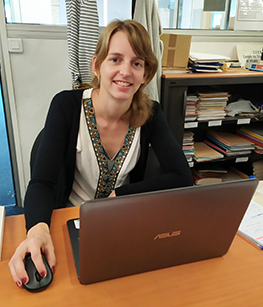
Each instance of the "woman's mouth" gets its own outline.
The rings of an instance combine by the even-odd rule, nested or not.
[[[115,84],[116,82],[116,84],[121,86],[128,87],[132,84],[124,81],[114,81]]]

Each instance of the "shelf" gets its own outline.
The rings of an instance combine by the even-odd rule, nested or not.
[[[201,142],[205,140],[208,129],[225,132],[235,133],[241,126],[254,125],[261,127],[263,120],[263,114],[256,117],[248,117],[242,116],[228,117],[219,120],[193,121],[186,121],[185,117],[187,98],[188,94],[196,93],[202,91],[222,91],[231,93],[232,102],[241,98],[253,102],[257,102],[262,100],[263,72],[258,72],[246,70],[241,70],[218,73],[164,73],[162,77],[161,96],[161,103],[164,114],[166,117],[171,131],[178,143],[182,145],[184,133],[190,130],[194,133],[194,141]],[[250,155],[225,156],[224,158],[210,161],[198,162],[189,162],[189,166],[193,167],[198,165],[221,164],[224,166],[233,166],[248,174],[253,174],[253,163],[259,160],[263,160],[263,155],[258,154],[253,151]]]
[[[201,126],[202,128],[215,127],[231,124],[240,125],[249,124],[254,122],[256,123],[258,122],[263,121],[263,114],[257,117],[247,117],[241,116],[231,117],[227,117],[224,119],[219,120],[199,121],[185,121],[184,125],[184,129],[189,129],[198,128]]]
[[[214,163],[218,163],[223,162],[221,163],[231,162],[236,164],[239,163],[254,162],[260,160],[262,160],[263,156],[254,152],[250,153],[252,154],[244,155],[231,156],[229,157],[225,156],[224,158],[211,160],[209,161],[197,162],[193,160],[193,163],[189,162],[190,167],[192,167],[195,165],[207,164]]]

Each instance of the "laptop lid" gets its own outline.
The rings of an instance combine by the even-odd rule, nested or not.
[[[173,266],[212,258],[222,256],[227,253],[237,231],[240,223],[258,184],[258,179],[249,179],[202,186],[195,186],[113,198],[90,201],[83,204],[80,209],[80,228],[78,232],[78,221],[72,220],[68,221],[68,225],[75,261],[80,283],[87,284]]]

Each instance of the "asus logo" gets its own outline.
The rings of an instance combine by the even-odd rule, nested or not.
[[[181,230],[177,230],[179,231],[169,232],[171,233],[166,233],[158,234],[154,239],[154,240],[158,239],[162,239],[167,238],[178,236],[181,234]]]

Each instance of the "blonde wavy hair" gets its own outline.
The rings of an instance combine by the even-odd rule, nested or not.
[[[152,113],[152,108],[153,102],[144,91],[144,89],[154,76],[158,67],[158,61],[152,50],[150,37],[145,28],[139,23],[133,20],[127,20],[123,21],[117,20],[110,23],[103,31],[99,38],[94,56],[96,57],[95,66],[96,71],[99,71],[101,65],[107,56],[109,48],[110,41],[112,37],[116,32],[121,31],[125,33],[134,52],[138,57],[144,59],[145,63],[145,83],[140,86],[140,87],[134,95],[131,105],[128,111],[130,125],[134,128],[140,127],[145,123]],[[100,81],[98,77],[94,76],[90,86],[96,89],[100,88]]]

